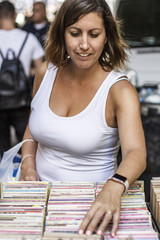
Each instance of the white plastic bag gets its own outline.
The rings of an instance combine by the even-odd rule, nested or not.
[[[3,156],[1,160],[0,167],[0,180],[3,184],[3,188],[4,187],[7,181],[12,181],[12,177],[14,168],[14,165],[13,160],[16,155],[22,146],[23,143],[29,141],[34,141],[31,139],[26,139],[16,145],[10,149],[8,151],[4,152]],[[15,181],[18,181],[20,177],[21,173],[21,163],[20,163],[15,179]]]

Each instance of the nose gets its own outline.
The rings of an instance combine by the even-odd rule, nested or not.
[[[90,45],[89,44],[88,37],[85,35],[83,35],[80,41],[80,48],[84,50],[87,50],[88,49]]]

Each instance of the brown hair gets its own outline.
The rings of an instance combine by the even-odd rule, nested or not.
[[[15,15],[15,8],[13,4],[11,2],[7,1],[3,1],[1,2],[0,3],[0,19],[6,18],[10,18],[13,19]]]
[[[54,20],[51,25],[48,33],[48,37],[46,42],[46,46],[45,50],[46,54],[46,60],[53,63],[57,67],[61,66],[67,63],[67,57],[68,57],[65,46],[65,42],[64,33],[66,28],[70,26],[76,22],[82,17],[87,14],[91,12],[95,12],[99,14],[103,18],[105,30],[106,32],[107,42],[104,46],[104,48],[100,57],[99,60],[100,65],[105,69],[110,68],[112,69],[115,68],[123,67],[125,61],[127,57],[125,50],[128,46],[124,41],[121,36],[120,31],[119,24],[113,16],[109,7],[105,0],[65,0],[61,7],[57,13]]]

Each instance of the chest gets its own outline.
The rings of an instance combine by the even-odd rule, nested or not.
[[[100,81],[95,83],[91,83],[87,84],[87,83],[82,84],[78,84],[72,81],[55,81],[54,85],[53,85],[49,101],[50,109],[56,114],[63,117],[70,117],[76,115],[84,110],[92,101],[96,95],[102,83],[102,81]]]
[[[35,140],[42,144],[42,145],[46,145],[53,149],[57,149],[59,151],[64,151],[76,155],[80,155],[93,153],[102,149],[109,149],[117,144],[118,140],[118,134],[117,129],[111,129],[107,127],[102,117],[100,108],[95,109],[91,107],[77,115],[72,117],[60,117],[51,112],[46,109],[44,104],[44,108],[42,105],[41,109],[37,108],[33,109],[30,119],[29,125],[30,131]]]
[[[77,86],[76,84],[68,83],[60,84],[56,82],[52,89],[49,102],[49,106],[52,112],[53,112],[57,115],[63,117],[71,117],[76,115],[84,111],[92,102],[96,96],[103,86],[102,87],[103,82],[100,82],[96,84]],[[117,127],[117,123],[115,114],[113,108],[113,104],[112,99],[109,91],[107,98],[105,112],[105,116],[106,122],[108,126],[116,128]],[[106,94],[107,96],[107,91]]]

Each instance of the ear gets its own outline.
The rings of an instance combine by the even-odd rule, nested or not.
[[[16,12],[14,16],[14,22],[16,20],[17,14]]]

